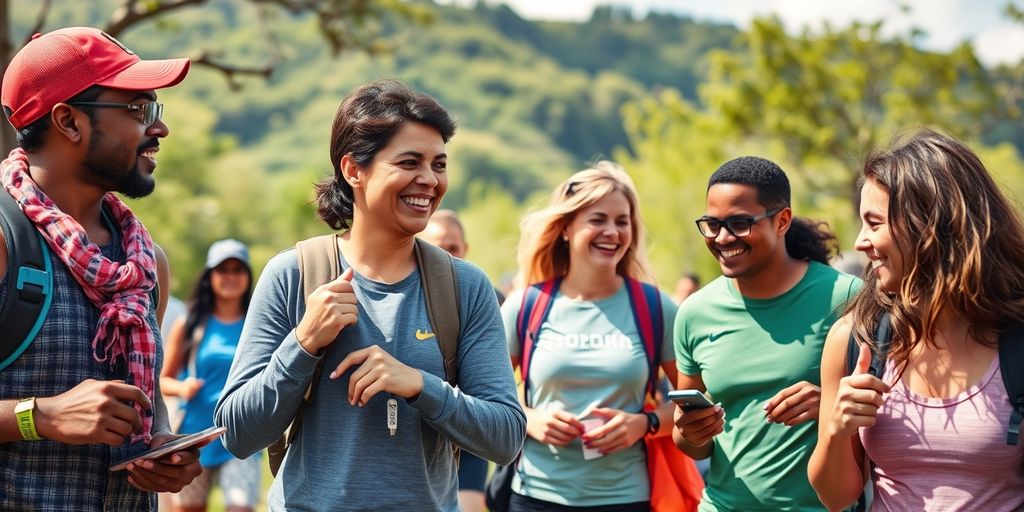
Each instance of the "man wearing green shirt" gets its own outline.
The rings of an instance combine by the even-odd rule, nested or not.
[[[821,352],[828,329],[842,312],[843,304],[859,290],[861,280],[828,267],[828,260],[836,250],[835,238],[824,225],[794,217],[790,204],[790,185],[783,170],[771,161],[755,157],[741,157],[725,163],[709,179],[705,214],[696,222],[709,250],[718,259],[723,275],[690,297],[679,309],[675,320],[674,343],[682,386],[707,392],[717,405],[703,410],[677,411],[674,438],[678,447],[694,459],[712,458],[700,511],[735,510],[823,510],[806,477],[806,464],[815,443],[820,392],[819,373]]]

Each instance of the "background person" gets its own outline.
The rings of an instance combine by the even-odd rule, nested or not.
[[[166,345],[166,362],[161,375],[161,385],[164,393],[181,399],[182,417],[177,432],[183,434],[199,432],[213,425],[214,408],[225,386],[229,370],[236,352],[251,294],[252,274],[247,246],[233,238],[215,242],[209,247],[204,271],[196,282],[187,314],[174,324]],[[218,484],[224,496],[223,502],[229,512],[251,511],[259,501],[262,472],[260,452],[241,460],[233,457],[219,441],[200,448],[200,462],[204,469],[202,474],[173,496],[172,502],[178,512],[205,511],[213,482]]]
[[[675,440],[680,449],[695,459],[711,457],[700,510],[818,510],[822,508],[806,477],[806,463],[815,441],[820,388],[818,367],[825,336],[847,300],[858,290],[860,280],[828,267],[828,258],[835,250],[835,238],[821,226],[793,217],[788,179],[779,165],[759,157],[743,157],[728,161],[712,174],[708,183],[705,214],[696,222],[710,252],[718,261],[723,275],[703,287],[680,306],[675,322],[675,341],[680,387],[707,392],[718,405],[711,408],[676,413]]]
[[[459,493],[459,504],[462,512],[484,512],[486,508],[484,498],[484,489],[488,474],[488,464],[486,460],[466,451],[461,451],[458,471]],[[445,250],[455,257],[465,259],[469,249],[462,224],[454,210],[440,209],[432,214],[426,228],[420,235],[420,238]],[[495,290],[499,304],[504,300],[499,291]]]
[[[332,127],[330,152],[334,175],[317,186],[318,215],[332,228],[345,230],[335,238],[343,274],[303,298],[296,251],[285,251],[269,261],[257,285],[227,387],[216,409],[216,424],[227,426],[226,447],[242,458],[268,446],[282,434],[297,411],[320,359],[325,358],[324,371],[315,385],[315,400],[306,408],[302,427],[287,453],[268,497],[270,510],[459,510],[453,444],[496,462],[509,463],[522,445],[526,421],[518,402],[493,290],[482,270],[460,259],[453,259],[459,287],[460,326],[458,388],[445,381],[445,366],[435,337],[416,336],[431,327],[414,252],[415,235],[423,230],[448,189],[446,144],[456,127],[448,112],[433,99],[394,81],[378,81],[356,88],[341,104]],[[388,428],[388,402],[397,410],[396,429]]]
[[[700,279],[696,274],[688,273],[677,280],[674,290],[673,299],[677,304],[681,304],[685,299],[697,291],[700,287]]]
[[[647,435],[667,435],[671,432],[671,403],[650,414],[644,413],[649,371],[647,356],[633,312],[625,278],[650,280],[644,249],[642,223],[633,182],[619,165],[605,161],[573,175],[553,192],[550,206],[527,216],[522,223],[522,237],[519,244],[519,290],[501,308],[513,367],[521,367],[523,353],[516,325],[522,304],[522,289],[533,284],[559,278],[549,315],[539,331],[527,378],[527,438],[513,481],[510,511],[650,511],[650,490],[643,438]],[[670,341],[675,305],[667,295],[661,294],[665,333],[660,348],[661,366],[674,383],[676,372]],[[599,425],[587,429],[583,423],[596,420]],[[577,342],[583,338],[603,343],[585,344]],[[593,451],[585,456],[584,447]]]
[[[869,158],[864,165],[860,209],[862,226],[855,246],[872,262],[864,289],[855,297],[846,316],[831,329],[822,359],[822,399],[818,440],[807,472],[821,500],[833,511],[855,503],[865,486],[864,468],[868,466],[876,510],[965,510],[1024,511],[1024,442],[1010,446],[1006,441],[1012,408],[1002,376],[1002,365],[1014,363],[1000,360],[999,343],[1024,343],[1024,338],[999,336],[1002,329],[1024,325],[1024,275],[1019,262],[1024,250],[1024,226],[1017,212],[975,154],[957,140],[929,131],[922,131]],[[875,329],[882,311],[891,314],[891,343],[881,379],[869,373]],[[851,332],[862,342],[853,375],[847,376],[847,349]]]

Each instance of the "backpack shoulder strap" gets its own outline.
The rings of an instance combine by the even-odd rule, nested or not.
[[[643,342],[649,370],[647,388],[648,393],[653,397],[658,383],[661,347],[664,335],[664,321],[660,293],[656,286],[626,276],[625,279],[633,315]]]
[[[517,335],[520,345],[521,360],[520,365],[521,380],[524,386],[524,396],[528,402],[528,393],[529,383],[528,378],[530,365],[532,361],[533,349],[542,326],[550,311],[553,301],[561,282],[561,278],[555,278],[547,281],[529,286],[524,292],[522,304],[517,319]]]
[[[320,286],[337,278],[341,273],[340,257],[338,251],[336,234],[328,234],[315,237],[296,243],[300,278],[303,290],[304,301]],[[312,381],[306,392],[303,404],[307,404],[312,402],[312,396],[320,376],[325,358],[321,357],[317,364]],[[297,413],[295,425],[299,425],[304,406],[302,405]],[[293,425],[293,430],[298,429]]]
[[[1024,374],[1021,370],[1024,366],[1024,326],[1017,325],[1000,333],[998,349],[999,364],[1004,384],[1013,409],[1008,425],[1006,443],[1010,445],[1017,445],[1019,441],[1021,423],[1024,418]]]
[[[52,301],[53,273],[48,246],[35,226],[24,214],[13,198],[6,191],[0,190],[0,227],[6,240],[7,252],[6,292],[0,312],[0,328],[4,334],[0,339],[0,370],[10,365],[27,349],[41,328]]]
[[[320,286],[335,279],[341,274],[340,261],[338,254],[336,234],[329,234],[315,237],[301,241],[296,244],[300,277],[302,283],[304,300]]]
[[[884,372],[885,364],[887,359],[891,341],[891,324],[890,313],[884,310],[879,317],[875,333],[875,337],[874,342],[878,350],[872,349],[872,355],[869,373],[877,378],[881,379]],[[855,369],[860,350],[859,345],[852,331],[851,330],[847,348],[847,375],[851,375]]]
[[[458,347],[460,335],[460,318],[459,314],[460,292],[454,267],[454,260],[445,250],[416,238],[415,252],[430,321],[444,361],[446,380],[454,388],[458,382]]]
[[[316,236],[296,243],[299,271],[304,301],[320,286],[337,278],[341,273],[340,257],[338,251],[336,234]],[[288,449],[301,427],[305,409],[313,400],[313,395],[323,369],[325,357],[321,357],[317,363],[312,379],[290,425],[283,435],[268,448],[268,459],[272,475],[276,476],[285,455]]]

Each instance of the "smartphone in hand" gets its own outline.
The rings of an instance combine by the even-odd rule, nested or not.
[[[156,459],[174,452],[190,448],[194,446],[198,447],[202,447],[221,436],[226,431],[226,427],[218,427],[214,426],[197,433],[188,435],[175,439],[156,448],[152,448],[114,464],[108,469],[112,472],[124,470],[130,463],[148,459]]]
[[[701,392],[694,389],[688,389],[684,390],[675,390],[668,393],[667,398],[677,404],[684,412],[696,409],[701,409],[713,407],[715,405]]]

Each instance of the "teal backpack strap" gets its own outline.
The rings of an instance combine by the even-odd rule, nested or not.
[[[6,240],[7,252],[6,292],[0,312],[0,326],[5,334],[0,339],[0,371],[10,365],[26,350],[40,330],[52,302],[53,284],[53,271],[50,260],[48,246],[35,226],[24,214],[13,198],[5,191],[0,191],[0,227]]]
[[[1019,441],[1021,423],[1024,418],[1024,370],[1024,326],[1015,326],[1000,333],[998,351],[999,363],[1002,377],[1012,408],[1011,415],[1008,423],[1006,443],[1010,445],[1017,445]]]

